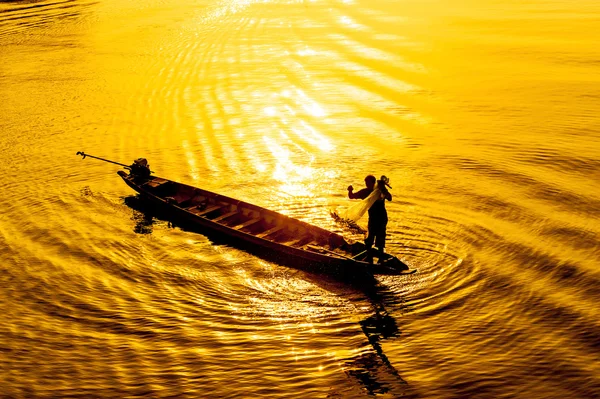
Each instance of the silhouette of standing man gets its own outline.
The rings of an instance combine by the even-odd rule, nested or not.
[[[373,263],[373,254],[372,247],[374,243],[378,250],[378,256],[380,263],[384,252],[386,232],[386,228],[388,220],[387,213],[385,206],[385,200],[392,201],[392,194],[387,190],[385,181],[381,180],[377,181],[373,175],[367,175],[364,180],[367,187],[354,193],[352,184],[348,188],[348,197],[351,199],[365,199],[374,191],[376,183],[384,198],[377,199],[368,210],[369,217],[368,224],[368,234],[365,240],[365,244],[367,248],[367,262]]]

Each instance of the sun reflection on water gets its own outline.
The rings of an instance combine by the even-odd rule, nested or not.
[[[348,16],[340,16],[338,20],[341,24],[350,28],[357,31],[367,31],[370,29],[363,25],[358,23]]]
[[[327,137],[322,134],[318,132],[304,120],[300,120],[299,123],[304,129],[306,133],[304,133],[300,130],[296,128],[291,129],[304,140],[308,142],[317,148],[324,152],[331,152],[334,148],[330,141]]]
[[[288,88],[269,95],[261,95],[257,92],[253,93],[255,97],[270,98],[270,104],[262,108],[262,112],[266,117],[271,118],[272,128],[264,132],[262,140],[269,153],[269,157],[272,163],[272,178],[280,183],[279,191],[294,196],[314,196],[314,180],[324,174],[331,175],[330,171],[322,171],[317,169],[313,165],[317,158],[314,151],[329,153],[335,149],[329,138],[322,134],[307,120],[298,117],[300,113],[309,118],[315,118],[321,120],[327,117],[326,111],[319,103],[315,101],[303,90],[296,88]],[[269,159],[264,158],[265,163],[269,164]]]
[[[192,179],[196,181],[200,179],[200,174],[199,176],[196,160],[196,155],[192,151],[189,143],[186,139],[182,141],[182,146],[184,150],[187,162],[188,162],[190,174]]]

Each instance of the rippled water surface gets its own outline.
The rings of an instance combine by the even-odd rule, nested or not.
[[[35,0],[0,2],[0,312],[0,397],[95,397],[400,398],[591,398],[600,396],[600,91],[599,2],[590,0],[572,1],[235,0],[211,1]],[[375,289],[361,289],[270,262],[153,217],[115,173],[118,166],[74,156],[80,150],[125,163],[143,155],[158,175],[242,199],[360,239],[331,220],[329,210],[348,206],[346,186],[360,187],[365,174],[388,175],[393,185],[387,248],[419,271],[411,276],[381,276]]]

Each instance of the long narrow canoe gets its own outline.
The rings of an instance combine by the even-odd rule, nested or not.
[[[119,170],[118,175],[132,188],[170,219],[191,227],[207,236],[216,235],[226,238],[228,243],[240,244],[252,252],[258,252],[280,263],[315,272],[328,274],[347,281],[374,282],[374,274],[400,274],[410,268],[394,256],[388,254],[377,264],[371,264],[365,261],[366,255],[366,246],[359,242],[349,243],[340,235],[324,229],[267,209],[232,198],[191,186],[155,176],[141,176]]]

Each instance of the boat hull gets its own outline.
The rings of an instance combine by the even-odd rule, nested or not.
[[[374,274],[398,274],[409,268],[390,254],[389,266],[373,265],[359,259],[355,253],[364,253],[364,243],[348,243],[339,235],[320,228],[261,207],[204,190],[157,177],[141,178],[119,171],[119,175],[127,185],[140,194],[142,199],[165,218],[183,227],[205,235],[216,240],[242,248],[257,255],[277,263],[316,273],[329,275],[344,281],[367,283],[375,283]]]

